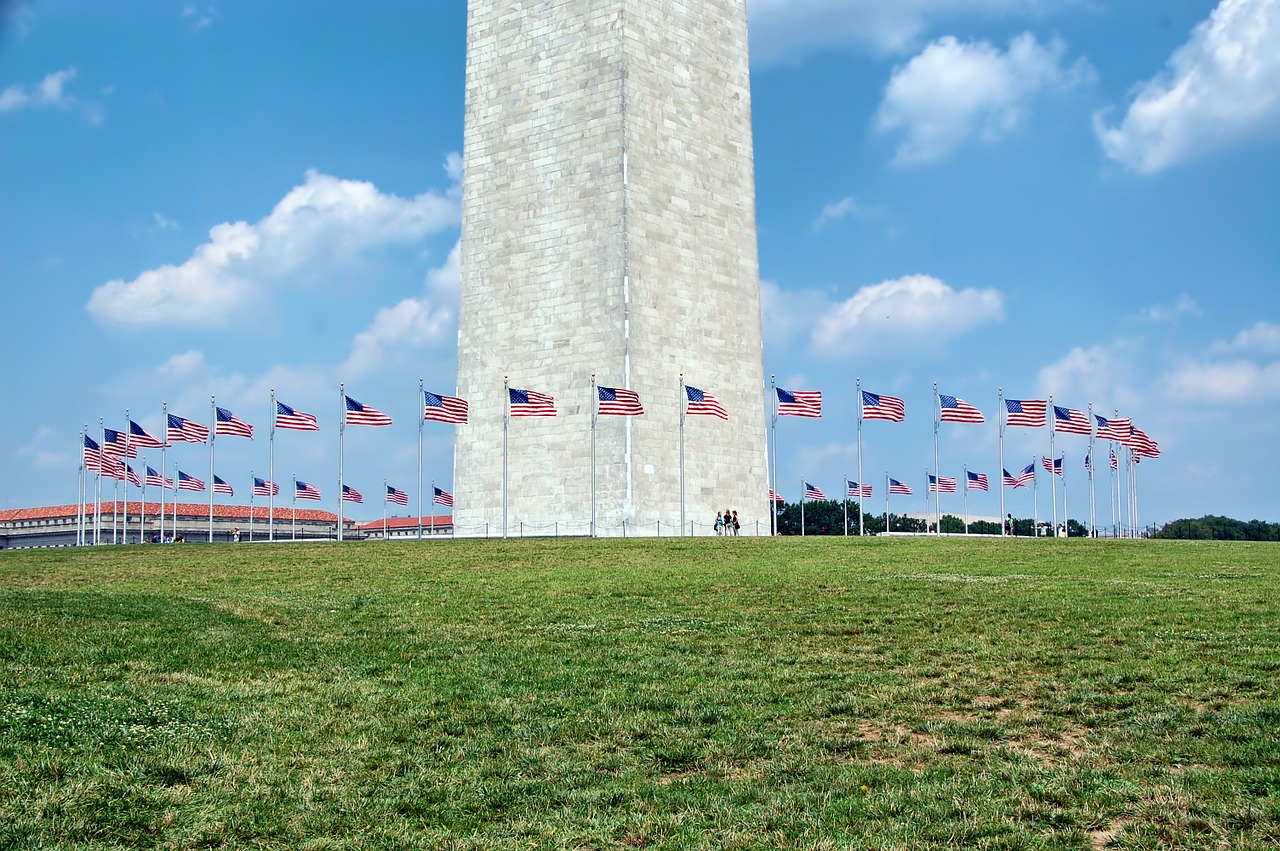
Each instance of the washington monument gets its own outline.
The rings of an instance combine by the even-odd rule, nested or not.
[[[584,534],[594,509],[597,535],[680,535],[682,381],[716,397],[730,417],[687,416],[683,426],[684,533],[708,534],[717,511],[737,510],[744,534],[767,534],[770,528],[747,30],[746,0],[468,0],[458,394],[470,402],[470,423],[456,430],[455,519],[459,534],[501,534],[504,518],[508,535]],[[593,375],[598,386],[635,390],[645,410],[642,417],[599,416],[592,464]],[[554,396],[556,417],[507,418],[509,394],[508,386]]]

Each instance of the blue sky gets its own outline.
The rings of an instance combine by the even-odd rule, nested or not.
[[[1130,416],[1162,445],[1163,456],[1139,469],[1142,521],[1215,513],[1279,520],[1273,478],[1280,372],[1280,0],[1168,0],[1158,3],[1072,0],[751,0],[751,29],[758,216],[767,370],[783,387],[824,391],[823,420],[783,419],[778,432],[780,491],[794,500],[803,476],[833,494],[856,470],[854,385],[905,398],[907,422],[866,424],[863,467],[881,499],[885,472],[919,486],[933,457],[932,384],[981,408],[986,426],[943,425],[940,472],[960,477],[964,465],[998,479],[996,393]],[[348,429],[345,476],[368,500],[349,515],[380,518],[382,481],[415,491],[419,383],[446,393],[455,385],[458,214],[466,16],[463,0],[374,4],[353,14],[349,3],[223,2],[132,4],[128,13],[89,2],[0,3],[0,274],[6,310],[2,353],[7,401],[0,419],[0,508],[74,502],[78,429],[103,417],[118,429],[125,412],[158,434],[163,401],[174,413],[208,424],[211,397],[258,428],[257,440],[220,439],[216,470],[246,499],[250,473],[267,470],[268,394],[320,417],[323,432],[278,435],[275,478],[315,481],[336,509],[338,388],[396,418],[391,429]],[[1073,516],[1085,516],[1084,439],[1060,435]],[[428,423],[425,477],[449,488],[453,431]],[[1012,470],[1049,451],[1047,431],[1009,430],[1005,465]],[[208,474],[207,450],[183,444],[170,453],[187,473]],[[971,512],[996,514],[999,494],[972,497]],[[1023,490],[1008,501],[1014,514],[1031,514]],[[1111,515],[1101,486],[1099,518]]]

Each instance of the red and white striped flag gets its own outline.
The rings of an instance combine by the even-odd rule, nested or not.
[[[369,406],[363,404],[348,396],[344,396],[345,402],[345,423],[351,425],[380,426],[389,426],[393,423],[391,417]]]
[[[729,419],[726,409],[718,401],[713,395],[693,386],[686,385],[687,406],[686,413],[690,415],[708,415],[717,417],[723,420]]]
[[[954,422],[979,424],[985,421],[983,414],[974,406],[956,397],[943,394],[939,394],[940,418],[941,422]]]
[[[636,391],[619,388],[614,388],[598,386],[598,415],[637,416],[645,414]]]

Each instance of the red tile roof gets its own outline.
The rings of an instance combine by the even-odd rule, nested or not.
[[[416,529],[418,525],[418,517],[389,517],[386,521],[387,530],[397,530],[411,528]],[[440,516],[425,516],[420,519],[424,529],[437,528],[452,526],[452,515],[442,515]],[[379,520],[358,526],[358,531],[367,532],[381,532],[383,528],[383,521]]]
[[[0,523],[44,519],[62,519],[73,521],[77,515],[78,505],[67,505],[4,510],[0,511]],[[213,509],[214,519],[248,521],[250,506],[222,505],[214,504]],[[337,523],[337,515],[331,512],[313,509],[297,509],[296,516],[299,521],[310,522]],[[179,503],[177,509],[180,517],[208,517],[210,506],[206,503]],[[117,511],[123,514],[125,503],[121,501],[117,503],[101,502],[101,514],[107,515]],[[276,519],[292,520],[294,515],[289,506],[277,506],[275,512]],[[267,521],[270,511],[264,506],[253,506],[253,519]],[[145,508],[146,515],[158,515],[161,505],[157,502],[147,502]],[[131,514],[136,514],[140,511],[138,502],[131,501],[127,504]],[[172,503],[165,503],[165,517],[171,517],[174,509]],[[357,522],[350,518],[344,518],[345,525]],[[92,516],[92,502],[88,507],[88,515]]]

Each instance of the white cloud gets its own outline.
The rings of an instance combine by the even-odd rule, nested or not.
[[[1026,116],[1031,100],[1043,90],[1068,88],[1092,78],[1093,70],[1083,58],[1069,67],[1065,65],[1066,45],[1056,39],[1044,47],[1026,32],[1013,39],[1006,53],[987,42],[962,43],[950,35],[931,43],[921,53],[893,71],[875,120],[876,129],[882,133],[901,131],[906,136],[895,152],[894,164],[907,166],[929,163],[944,158],[973,136],[992,142],[1016,130]]]
[[[785,346],[798,335],[810,329],[820,316],[830,308],[830,299],[822,293],[814,290],[783,290],[774,280],[762,280],[760,284],[761,292],[762,335],[765,347]]]
[[[1253,352],[1264,354],[1280,354],[1280,325],[1266,321],[1262,321],[1237,333],[1231,341],[1220,341],[1213,346],[1214,350],[1220,352],[1238,351]]]
[[[86,308],[98,320],[123,325],[223,325],[238,312],[265,298],[273,287],[295,285],[310,278],[328,276],[351,266],[364,252],[391,244],[412,244],[458,223],[460,214],[455,190],[445,194],[429,191],[409,199],[382,193],[372,183],[337,178],[311,170],[303,183],[290,191],[265,218],[253,225],[243,221],[218,224],[210,230],[209,237],[183,264],[148,270],[131,281],[113,280],[95,289]]]
[[[181,230],[180,225],[174,220],[169,218],[156,211],[153,215],[153,221],[155,229],[161,231],[170,230],[177,231]]]
[[[913,275],[863,288],[848,300],[834,305],[819,318],[811,336],[812,349],[817,354],[834,357],[877,347],[898,348],[930,341],[937,342],[966,332],[982,324],[1001,320],[1003,316],[1002,297],[996,289],[972,289],[957,291],[938,279],[924,275]]]
[[[1173,53],[1162,73],[1138,86],[1133,101],[1118,126],[1108,127],[1105,112],[1094,116],[1094,129],[1106,156],[1139,173],[1153,173],[1208,153],[1280,135],[1280,0],[1223,0],[1208,18],[1195,27],[1189,40]]]
[[[1149,307],[1140,312],[1140,316],[1148,321],[1159,322],[1169,322],[1181,316],[1199,316],[1203,314],[1196,300],[1187,294],[1181,294],[1173,304],[1160,304]]]
[[[66,85],[75,79],[77,72],[73,66],[49,74],[34,86],[25,86],[21,84],[12,84],[0,92],[0,113],[14,111],[21,108],[43,106],[67,108],[75,102],[65,91]]]
[[[1164,377],[1162,383],[1172,397],[1199,403],[1250,403],[1280,398],[1280,362],[1260,364],[1244,360],[1227,362],[1187,362]]]
[[[193,20],[193,30],[198,31],[210,26],[221,14],[215,3],[210,3],[202,10],[196,4],[188,3],[183,6],[182,13],[183,17]]]
[[[839,201],[825,205],[822,211],[814,223],[814,230],[821,230],[826,224],[858,213],[861,209],[854,198],[850,196]]]
[[[975,14],[991,15],[1028,13],[1046,5],[1045,0],[855,0],[749,0],[751,52],[756,61],[774,62],[807,50],[827,48],[848,44],[859,44],[881,52],[900,52],[915,42],[931,20]],[[1060,5],[1059,0],[1051,0],[1051,5]]]
[[[1109,345],[1096,345],[1088,348],[1076,347],[1060,360],[1045,366],[1039,371],[1036,384],[1039,398],[1051,396],[1060,404],[1077,407],[1091,402],[1097,404],[1099,413],[1109,409],[1120,408],[1130,411],[1142,402],[1140,394],[1132,389],[1134,370],[1131,346],[1122,340]]]
[[[347,378],[359,377],[371,373],[382,365],[389,350],[403,351],[446,342],[456,329],[457,300],[460,277],[460,245],[455,245],[444,265],[428,272],[426,295],[419,297],[406,298],[394,306],[380,309],[371,324],[354,338],[351,353],[339,369],[339,374]]]

